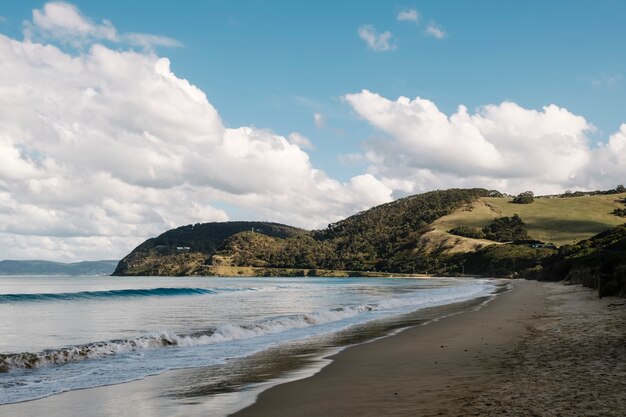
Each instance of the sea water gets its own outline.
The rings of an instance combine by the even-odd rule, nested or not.
[[[425,279],[356,278],[344,279],[318,278],[238,278],[120,277],[58,277],[0,276],[0,405],[41,398],[67,391],[128,382],[175,369],[210,367],[215,370],[237,358],[245,358],[271,348],[328,336],[418,310],[490,296],[496,291],[496,284],[490,280],[441,278]],[[232,376],[241,373],[230,369]]]

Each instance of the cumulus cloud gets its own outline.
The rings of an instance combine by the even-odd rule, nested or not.
[[[419,21],[419,15],[416,9],[404,9],[400,11],[399,11],[396,17],[398,21],[408,21],[416,23],[420,22]]]
[[[358,35],[365,42],[368,47],[374,51],[379,52],[391,51],[396,49],[396,45],[392,40],[393,36],[391,32],[387,31],[380,33],[377,30],[373,25],[363,25],[358,28]]]
[[[626,125],[609,138],[608,143],[597,148],[591,147],[589,135],[596,130],[585,118],[552,104],[540,110],[527,109],[511,102],[484,106],[471,113],[463,105],[450,115],[443,113],[432,101],[418,97],[412,100],[405,97],[392,100],[363,89],[360,93],[346,95],[344,99],[357,114],[385,135],[366,142],[367,150],[364,154],[369,163],[369,172],[379,178],[389,188],[401,193],[409,193],[438,188],[479,185],[517,193],[529,188],[540,193],[561,192],[568,188],[609,188],[625,181],[626,173]]]
[[[425,33],[429,36],[433,37],[437,39],[444,39],[447,35],[447,34],[444,29],[440,26],[433,22],[430,22],[426,28]]]
[[[34,9],[32,13],[32,21],[24,21],[24,38],[31,40],[54,39],[79,48],[94,41],[107,41],[117,43],[125,43],[148,49],[157,46],[175,47],[182,45],[178,41],[167,37],[155,35],[138,33],[119,33],[110,21],[104,20],[100,23],[95,22],[82,14],[76,6],[65,2],[49,2],[41,9]]]
[[[391,199],[391,190],[371,175],[358,176],[345,182],[336,181],[314,167],[304,149],[312,145],[307,138],[297,133],[286,138],[271,131],[249,127],[227,128],[203,91],[172,72],[169,60],[149,51],[115,50],[93,40],[118,37],[109,23],[96,24],[82,16],[75,7],[64,3],[52,3],[44,7],[31,24],[69,39],[79,39],[89,44],[72,54],[48,43],[0,37],[0,90],[0,252],[4,258],[37,258],[67,260],[121,257],[144,239],[180,225],[199,222],[228,220],[229,216],[219,205],[223,203],[237,206],[252,217],[310,227],[323,226],[353,212]]]
[[[601,144],[593,150],[592,157],[593,163],[587,167],[585,178],[588,179],[587,186],[593,188],[606,187],[608,184],[613,186],[626,183],[626,124],[622,124],[617,132],[610,136],[607,144]]]

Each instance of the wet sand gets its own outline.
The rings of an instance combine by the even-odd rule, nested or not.
[[[479,310],[452,316],[428,325],[411,328],[397,335],[350,348],[333,357],[333,362],[314,376],[274,387],[262,393],[255,404],[235,414],[236,417],[378,416],[624,416],[626,400],[626,305],[623,299],[598,299],[594,292],[578,286],[521,281],[515,281],[513,291],[501,295]]]
[[[463,312],[426,325],[412,327],[396,335],[350,347],[331,357],[332,362],[315,375],[305,369],[296,374],[288,370],[291,378],[310,377],[273,386],[284,379],[257,384],[232,393],[216,394],[214,389],[202,390],[213,376],[211,368],[180,370],[125,384],[74,391],[30,402],[0,406],[0,416],[48,416],[52,417],[101,416],[163,417],[168,416],[221,416],[252,403],[256,392],[271,387],[259,395],[256,403],[234,414],[238,416],[287,417],[382,416],[625,416],[626,392],[626,300],[613,298],[599,299],[593,291],[579,287],[514,280],[514,290],[500,295],[477,311]]]

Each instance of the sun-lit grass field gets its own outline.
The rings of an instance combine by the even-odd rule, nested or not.
[[[531,238],[560,245],[569,244],[588,238],[602,231],[620,224],[626,223],[626,219],[611,214],[615,208],[624,208],[623,200],[626,194],[619,194],[575,197],[569,198],[536,198],[532,204],[511,204],[511,198],[482,198],[472,204],[438,220],[434,224],[437,231],[444,232],[458,226],[465,226],[481,228],[488,224],[496,217],[519,215],[526,224]]]

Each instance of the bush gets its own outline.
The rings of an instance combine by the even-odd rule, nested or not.
[[[611,213],[619,217],[626,217],[626,209],[616,209]]]
[[[464,226],[460,226],[452,229],[447,232],[454,235],[470,238],[479,239],[484,239],[485,235],[482,231],[476,228]]]
[[[515,214],[511,217],[505,217],[497,218],[491,223],[483,228],[483,233],[487,239],[500,242],[506,242],[529,239],[525,224],[517,214]]]
[[[512,203],[517,204],[530,204],[534,202],[534,193],[531,191],[527,191],[522,193],[515,197],[512,201]]]
[[[541,270],[541,261],[553,255],[556,251],[552,249],[534,249],[530,247],[522,245],[505,244],[503,245],[491,245],[474,252],[461,255],[465,258],[465,273],[478,274],[485,276],[511,276],[517,273],[526,274],[530,276],[539,274]]]

